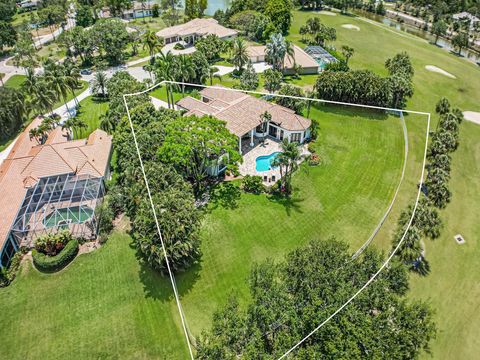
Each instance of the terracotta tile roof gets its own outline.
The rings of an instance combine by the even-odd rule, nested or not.
[[[185,109],[190,110],[192,109],[200,111],[206,114],[212,114],[218,111],[218,109],[210,106],[209,104],[196,99],[192,97],[188,96],[178,101],[176,104],[178,106]]]
[[[319,64],[307,53],[301,48],[296,45],[293,45],[295,63],[305,68],[318,68]],[[266,46],[247,46],[247,52],[250,57],[257,57],[265,54]],[[286,69],[291,69],[294,65],[294,61],[290,56],[286,55],[284,59],[284,65]]]
[[[247,54],[252,57],[256,57],[265,55],[266,46],[262,45],[256,45],[258,46],[253,45],[252,46],[248,46],[246,50],[247,50]]]
[[[190,21],[186,23],[166,28],[161,30],[155,34],[160,37],[167,38],[179,36],[184,36],[195,35],[202,36],[210,34],[216,34],[219,38],[223,38],[237,35],[238,32],[235,30],[227,28],[219,24],[215,19],[209,18],[204,18],[200,19],[198,18]]]
[[[51,131],[45,144],[41,145],[29,137],[29,130],[41,124],[41,119],[35,119],[18,137],[12,150],[0,166],[0,250],[5,241],[28,188],[35,186],[39,178],[69,173],[84,174],[95,176],[103,176],[107,172],[112,142],[112,137],[101,130],[96,130],[86,139],[71,141],[67,141],[62,130],[58,127]]]
[[[243,93],[238,91],[225,90],[220,87],[215,88],[206,88],[200,92],[201,96],[208,98],[209,102],[207,103],[188,97],[182,99],[176,104],[189,111],[185,115],[195,115],[200,116],[208,114],[226,122],[226,127],[234,134],[238,136],[242,136],[260,124],[260,117],[266,111],[272,115],[272,120],[283,128],[290,131],[303,131],[310,127],[312,121],[302,116],[298,115],[292,110]],[[229,105],[220,109],[211,105],[220,103]]]

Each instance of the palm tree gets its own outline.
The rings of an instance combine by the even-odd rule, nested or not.
[[[293,43],[290,41],[285,40],[285,45],[286,53],[283,59],[282,60],[282,66],[284,69],[285,65],[285,58],[289,58],[293,63],[293,67],[296,68],[295,50],[294,47]]]
[[[213,78],[216,78],[220,80],[221,81],[222,79],[220,75],[218,73],[219,69],[217,67],[213,66],[210,66],[206,74],[203,75],[202,80],[202,82],[205,78],[210,80],[210,85],[213,85]]]
[[[64,69],[66,78],[66,82],[69,89],[70,90],[74,100],[76,106],[80,106],[75,92],[80,86],[80,82],[81,76],[79,68],[76,65],[73,61],[67,61],[67,59],[64,63]]]
[[[287,44],[283,36],[279,33],[280,34],[274,34],[270,37],[270,41],[266,44],[266,48],[265,53],[267,61],[272,65],[275,70],[280,70],[283,66],[285,57],[287,53]]]
[[[291,178],[292,174],[298,167],[298,163],[297,163],[300,158],[300,152],[298,146],[296,142],[289,142],[287,138],[282,141],[281,148],[282,152],[278,155],[272,163],[272,166],[279,167],[281,176],[281,191],[285,193],[288,196],[291,192]]]
[[[94,78],[90,81],[90,86],[93,92],[98,96],[99,92],[101,95],[104,99],[106,96],[106,90],[107,80],[108,80],[105,72],[99,71],[100,72],[96,72]]]
[[[58,98],[62,98],[65,106],[68,112],[69,112],[67,101],[67,93],[69,89],[69,85],[72,80],[65,73],[63,64],[58,63],[58,64],[51,60],[47,60],[44,64],[45,73],[44,75],[47,83],[50,88],[56,93]]]
[[[233,64],[237,67],[240,72],[243,70],[244,65],[248,62],[249,58],[248,56],[247,47],[243,39],[237,37],[234,41],[232,51],[232,58],[231,60]]]
[[[99,125],[100,129],[101,129],[110,134],[112,134],[115,129],[116,125],[115,119],[111,116],[107,116],[104,114],[100,116],[100,123]]]
[[[35,91],[32,95],[33,99],[33,104],[40,110],[40,114],[48,111],[53,115],[53,106],[57,99],[57,95],[54,90],[52,90],[43,77],[36,83]]]
[[[178,74],[182,82],[182,94],[184,94],[185,87],[184,83],[188,82],[189,79],[194,77],[195,75],[195,68],[192,60],[190,56],[185,55],[181,55],[177,58],[178,60],[177,64],[178,68]]]
[[[69,137],[71,137],[72,132],[73,133],[73,137],[77,139],[78,139],[78,130],[86,129],[89,127],[88,126],[83,120],[78,117],[72,117],[68,119],[62,124],[62,130],[67,129],[69,133]]]
[[[342,54],[344,55],[346,63],[348,64],[349,59],[353,56],[354,52],[354,49],[352,47],[345,45],[343,45],[341,49],[342,49]]]
[[[270,122],[272,117],[270,113],[267,112],[269,111],[265,111],[264,113],[260,115],[260,124],[262,131],[263,135],[266,132],[268,123]],[[265,135],[261,137],[262,144],[264,144],[265,139]]]
[[[307,90],[305,96],[308,98],[307,103],[307,110],[306,117],[308,118],[310,117],[310,113],[312,101],[312,100],[310,99],[315,98],[316,94],[317,93],[313,90]]]
[[[177,78],[178,67],[175,66],[176,60],[172,53],[170,51],[166,54],[160,53],[160,58],[157,58],[154,64],[154,68],[155,78],[157,82],[166,81],[170,81],[174,82]],[[173,95],[170,84],[167,84],[167,97],[168,107],[172,106],[174,109],[174,100]],[[178,88],[178,84],[173,84],[173,88]]]
[[[163,45],[163,40],[156,35],[154,31],[148,30],[143,36],[143,45],[144,43],[143,49],[148,48],[150,56],[150,64],[153,64],[155,60],[155,55],[157,51],[160,51]]]
[[[30,140],[35,139],[39,145],[40,143],[40,138],[41,134],[38,128],[31,128],[29,132],[29,136]]]

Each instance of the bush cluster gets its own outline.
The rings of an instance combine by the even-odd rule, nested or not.
[[[62,251],[55,256],[49,256],[44,254],[40,252],[35,249],[32,252],[33,262],[36,268],[40,271],[50,273],[58,271],[62,269],[70,263],[76,256],[78,254],[79,246],[78,240],[72,238],[65,246]]]
[[[38,238],[35,242],[35,249],[39,252],[49,256],[54,256],[58,254],[66,245],[72,238],[72,236],[68,230],[63,230],[56,233],[50,233],[42,236]]]
[[[263,193],[265,191],[265,187],[263,184],[262,178],[259,176],[255,176],[247,175],[242,179],[243,190],[250,193],[257,194]]]
[[[23,253],[19,251],[19,252],[15,253],[11,261],[10,265],[7,270],[5,268],[0,271],[0,288],[8,286],[14,279],[15,278],[22,259]]]
[[[321,160],[320,161],[320,156],[318,154],[312,153],[314,154],[311,154],[308,160],[308,165],[312,166],[316,166],[320,164]]]

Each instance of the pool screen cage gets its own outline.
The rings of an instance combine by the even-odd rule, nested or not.
[[[327,63],[331,63],[338,62],[338,60],[326,50],[323,47],[319,46],[308,46],[305,48],[305,52],[306,52],[316,60],[321,60]]]
[[[36,238],[48,233],[55,233],[67,228],[74,237],[92,240],[97,236],[98,225],[95,213],[95,209],[102,201],[105,191],[103,178],[89,175],[64,174],[39,179],[35,186],[29,188],[11,229],[11,234],[16,242],[21,246],[32,247]]]

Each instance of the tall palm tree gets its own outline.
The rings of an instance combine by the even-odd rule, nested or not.
[[[51,60],[47,60],[44,64],[44,68],[45,72],[44,75],[47,83],[50,88],[56,93],[58,98],[62,98],[65,106],[68,112],[69,112],[67,101],[67,97],[69,89],[69,84],[71,80],[65,73],[63,64],[57,63]]]
[[[72,61],[67,61],[67,59],[64,63],[64,69],[66,78],[66,82],[69,89],[73,97],[76,106],[80,106],[75,92],[80,86],[80,82],[81,76],[80,71],[77,65]]]
[[[240,72],[242,71],[244,66],[248,61],[249,60],[246,43],[245,43],[243,39],[239,38],[236,38],[233,43],[232,52],[232,58],[231,60],[233,64],[237,67]]]
[[[272,162],[272,166],[279,167],[281,176],[281,191],[285,193],[288,196],[291,192],[291,178],[293,173],[298,167],[298,163],[297,163],[300,158],[300,152],[298,148],[298,144],[295,142],[289,142],[287,138],[282,141],[281,148],[282,152],[278,154],[274,161]]]
[[[177,57],[178,61],[177,63],[178,69],[178,73],[180,80],[181,78],[182,84],[181,88],[182,90],[182,94],[184,94],[185,88],[185,83],[195,76],[195,67],[194,65],[191,57],[186,55],[181,55]]]
[[[287,53],[287,43],[281,33],[276,34],[272,34],[269,41],[266,45],[265,55],[268,62],[272,65],[275,70],[279,70],[283,68],[284,62],[285,57]]]
[[[153,68],[154,68],[155,78],[157,82],[166,81],[176,81],[177,77],[178,67],[174,65],[176,64],[176,59],[170,51],[166,54],[160,53],[160,57],[156,59]],[[171,84],[174,86],[170,86],[168,83],[166,87],[167,91],[167,99],[168,107],[174,108],[174,100],[172,91],[172,87],[174,88],[178,88],[178,84]]]
[[[57,100],[57,95],[54,90],[52,90],[43,77],[37,83],[36,88],[35,86],[35,91],[32,95],[33,99],[33,103],[35,107],[39,109],[40,113],[51,112],[49,113],[53,114],[53,106]]]
[[[159,51],[160,51],[163,45],[163,40],[156,35],[154,31],[148,30],[143,36],[143,49],[148,48],[149,53],[150,57],[150,64],[153,64],[155,60],[155,54]]]
[[[285,58],[287,58],[291,60],[295,69],[296,66],[295,51],[293,43],[291,41],[285,40],[285,47],[286,53],[282,60],[282,68],[285,68]]]
[[[105,98],[107,94],[106,93],[107,80],[108,80],[105,72],[99,71],[97,72],[96,72],[94,77],[90,82],[90,86],[93,92],[98,96],[99,92],[103,98]]]
[[[210,85],[213,85],[213,78],[216,78],[220,80],[221,81],[222,79],[220,75],[218,73],[219,69],[217,67],[213,66],[212,65],[204,75],[203,74],[202,81],[205,79],[209,79]]]

